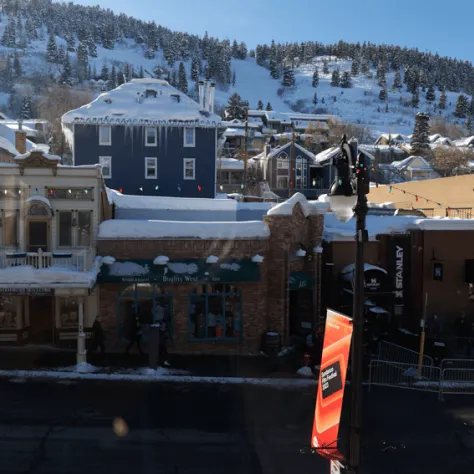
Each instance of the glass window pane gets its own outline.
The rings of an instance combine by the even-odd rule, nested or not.
[[[110,140],[111,128],[107,126],[100,126],[100,143],[108,143],[112,140]]]
[[[192,128],[185,128],[185,145],[189,146],[193,146],[194,144],[194,129]]]
[[[152,158],[147,158],[146,161],[146,177],[153,178],[157,177],[157,166],[156,159]]]
[[[156,135],[157,131],[156,128],[151,127],[147,127],[146,130],[146,142],[148,145],[152,145],[156,144]]]
[[[59,246],[72,246],[72,212],[59,212]]]
[[[73,297],[59,297],[60,323],[62,327],[77,327],[78,323],[78,302],[77,298]]]
[[[18,219],[16,211],[5,211],[5,245],[10,245],[15,246],[18,244],[18,240],[17,229]]]
[[[17,297],[4,296],[0,296],[0,329],[11,329],[16,328],[17,312]]]
[[[90,246],[91,244],[92,230],[91,232],[92,220],[92,213],[89,211],[85,211],[81,212],[78,212],[78,246]]]
[[[194,179],[195,175],[195,163],[194,159],[185,159],[184,162],[185,172],[184,177],[190,179]]]

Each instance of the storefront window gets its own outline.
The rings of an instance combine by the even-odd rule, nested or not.
[[[213,285],[201,285],[195,288],[189,298],[189,332],[190,338],[194,340],[235,339],[240,339],[242,334],[241,293],[239,289],[231,285],[215,284]]]
[[[128,340],[129,338],[132,319],[137,315],[143,327],[144,342],[146,342],[148,326],[154,323],[165,321],[168,327],[168,334],[171,341],[172,337],[172,295],[167,292],[166,288],[158,285],[143,283],[137,283],[129,286],[122,291],[119,297],[118,323],[120,336],[123,339]]]
[[[78,327],[78,299],[74,297],[60,297],[59,299],[60,319],[61,327]]]
[[[91,245],[91,229],[92,213],[89,211],[78,211],[78,246],[86,247]]]
[[[18,318],[17,309],[17,297],[4,296],[0,296],[0,329],[15,329],[17,326],[17,316]]]

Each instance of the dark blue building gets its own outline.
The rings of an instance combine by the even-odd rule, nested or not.
[[[216,180],[216,157],[220,118],[213,113],[214,85],[200,83],[200,104],[194,101],[161,79],[135,79],[109,92],[102,94],[91,103],[65,114],[62,120],[66,137],[72,146],[74,165],[102,164],[103,177],[107,186],[127,194],[138,194],[180,197],[215,198]]]

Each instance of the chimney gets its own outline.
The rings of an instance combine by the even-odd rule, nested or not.
[[[203,107],[207,110],[209,110],[210,96],[210,82],[211,81],[207,80],[205,82],[205,107]]]
[[[198,85],[199,89],[199,101],[200,109],[203,110],[204,108],[204,83],[203,81],[199,81]]]
[[[214,113],[214,109],[215,93],[215,84],[213,81],[210,85],[209,102],[209,112]]]
[[[25,154],[26,152],[26,141],[27,135],[25,131],[23,131],[22,127],[22,123],[20,120],[19,123],[18,129],[15,133],[15,147],[19,154]]]

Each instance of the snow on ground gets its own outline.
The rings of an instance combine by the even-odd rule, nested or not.
[[[56,370],[34,370],[30,371],[20,370],[0,370],[0,378],[6,378],[12,381],[22,381],[33,379],[54,379],[59,381],[70,380],[94,380],[132,382],[155,383],[159,382],[164,383],[188,383],[230,385],[253,385],[269,387],[284,390],[294,389],[297,390],[303,387],[312,387],[317,385],[317,380],[313,379],[252,378],[248,377],[218,377],[175,375],[176,370],[159,368],[156,370],[145,368],[139,368],[141,369],[131,370],[126,373],[100,373]]]

